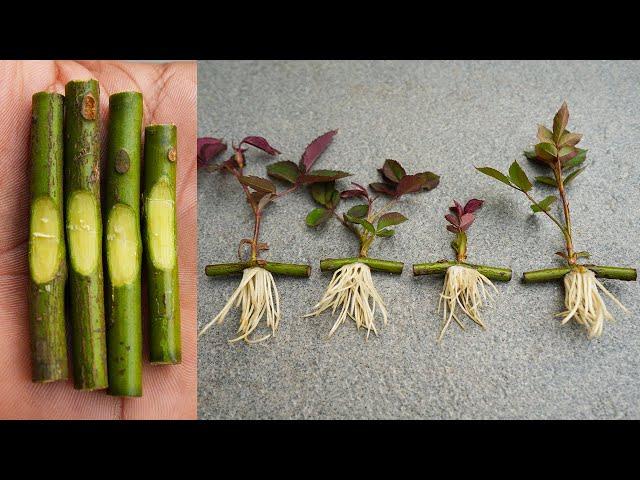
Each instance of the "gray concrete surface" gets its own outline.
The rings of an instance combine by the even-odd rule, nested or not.
[[[279,278],[283,317],[277,338],[256,346],[226,344],[237,328],[238,314],[230,315],[223,326],[213,328],[199,343],[199,416],[204,419],[429,418],[434,419],[509,418],[635,419],[640,418],[640,291],[638,283],[608,280],[604,283],[630,309],[627,315],[610,306],[618,321],[607,324],[602,338],[591,342],[577,325],[561,326],[554,314],[562,308],[562,283],[525,286],[517,280],[521,272],[559,264],[553,254],[563,246],[559,231],[546,217],[533,217],[524,196],[474,171],[473,166],[489,165],[505,170],[514,159],[521,159],[530,174],[538,174],[519,153],[534,143],[537,123],[550,124],[554,112],[566,98],[571,112],[569,129],[585,134],[582,146],[589,149],[589,167],[570,188],[577,248],[591,251],[594,263],[639,267],[640,160],[640,62],[353,62],[199,62],[199,134],[238,140],[248,134],[263,135],[284,153],[281,158],[297,161],[307,142],[329,129],[341,129],[319,166],[352,171],[354,180],[365,184],[378,178],[375,170],[387,157],[402,161],[409,170],[431,170],[442,175],[442,183],[435,191],[411,197],[398,208],[410,218],[392,239],[381,240],[370,252],[373,257],[402,260],[408,265],[402,277],[374,274],[377,287],[389,305],[390,324],[367,343],[352,323],[342,327],[332,339],[325,338],[333,322],[328,314],[315,319],[301,318],[320,297],[331,276],[319,273],[318,259],[356,254],[356,241],[336,222],[319,231],[306,228],[303,218],[313,205],[307,194],[298,194],[269,209],[264,225],[264,238],[272,245],[267,259],[313,264],[310,280]],[[514,268],[516,281],[499,285],[498,303],[485,314],[489,329],[485,333],[470,323],[466,332],[452,325],[442,346],[435,343],[441,320],[435,312],[442,278],[412,278],[410,264],[449,257],[451,234],[446,231],[443,216],[452,197],[464,201],[472,196],[487,200],[470,232],[470,261]],[[234,261],[238,240],[251,235],[250,212],[234,180],[200,172],[198,178],[200,271],[208,263]],[[199,280],[199,326],[218,313],[240,278],[211,279],[202,274]],[[268,157],[251,152],[249,173],[263,175]]]

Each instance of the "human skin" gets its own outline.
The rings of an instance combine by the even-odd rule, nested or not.
[[[196,120],[196,63],[192,62],[156,64],[104,61],[0,61],[0,198],[0,366],[0,419],[196,419],[197,362],[196,353],[196,237],[197,233],[196,166],[197,125]],[[32,94],[39,91],[63,92],[68,80],[97,79],[101,87],[100,104],[101,114],[102,164],[105,160],[109,94],[131,90],[142,92],[144,99],[144,125],[155,123],[176,123],[178,131],[178,154],[176,192],[178,231],[179,271],[182,329],[182,364],[173,366],[151,366],[148,361],[145,319],[143,325],[145,337],[143,376],[143,396],[139,398],[109,397],[104,391],[86,392],[74,390],[72,381],[38,384],[32,383],[27,295],[29,270],[27,254],[29,223],[29,136]]]

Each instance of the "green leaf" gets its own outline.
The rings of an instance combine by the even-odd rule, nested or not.
[[[282,161],[271,164],[267,166],[267,174],[271,177],[288,182],[292,184],[295,184],[300,175],[300,171],[298,167],[294,162],[288,161]]]
[[[529,180],[525,172],[515,160],[511,165],[509,169],[509,175],[511,182],[521,189],[522,191],[527,192],[532,189],[532,185]]]
[[[563,164],[563,170],[567,170],[578,166],[583,163],[586,159],[587,150],[585,149],[576,148],[578,154],[573,158],[569,160]]]
[[[569,160],[575,156],[576,154],[575,148],[570,146],[566,146],[561,148],[558,152],[558,157],[561,162],[565,162]]]
[[[359,224],[363,226],[366,230],[373,234],[377,233],[376,232],[375,229],[372,224],[365,219],[364,218],[360,218],[354,217],[346,213],[344,216],[345,220],[350,221],[348,222]]]
[[[328,199],[327,204],[327,208],[334,209],[338,206],[341,201],[341,199],[340,192],[334,189],[334,190],[331,194],[331,198]]]
[[[458,254],[459,253],[460,245],[460,240],[458,236],[456,236],[456,238],[450,242],[450,245],[454,251]]]
[[[586,167],[583,167],[572,172],[564,178],[563,182],[565,186],[567,185],[575,179],[575,177],[584,171]]]
[[[539,125],[538,128],[537,136],[540,142],[553,142],[553,132],[543,125]]]
[[[525,157],[529,160],[537,160],[537,155],[535,151],[524,151],[523,153]]]
[[[406,172],[399,162],[391,159],[386,159],[383,166],[383,170],[384,176],[393,182],[398,183],[406,174]]]
[[[581,139],[583,135],[576,133],[572,133],[566,130],[565,131],[559,141],[559,145],[563,147],[566,146],[575,146]]]
[[[372,234],[375,234],[376,232],[375,228],[374,227],[371,223],[366,220],[362,219],[359,219],[359,221],[355,223],[360,223],[364,228]]]
[[[329,182],[334,181],[338,179],[350,176],[352,174],[345,172],[341,171],[329,170],[315,170],[302,175],[299,181],[304,184],[309,184],[321,182]]]
[[[550,210],[550,206],[558,199],[554,196],[552,195],[544,198],[542,201],[538,202],[537,201],[538,205],[532,205],[530,206],[532,210],[534,213],[538,213],[543,211],[547,212]]]
[[[564,102],[554,117],[553,124],[553,134],[554,140],[558,141],[561,137],[565,130],[567,126],[569,117],[569,113],[568,108],[566,102]]]
[[[536,182],[556,187],[557,187],[557,184],[554,178],[547,176],[538,176],[534,178]]]
[[[581,252],[576,252],[575,254],[577,258],[590,258],[590,256],[589,252],[585,251],[579,251]]]
[[[361,205],[356,205],[352,207],[348,210],[347,214],[349,217],[358,218],[362,218],[366,217],[369,211],[369,206],[366,204],[359,204]]]
[[[381,216],[378,222],[377,226],[377,230],[379,231],[389,226],[397,225],[406,221],[408,219],[400,213],[396,212],[390,212]]]
[[[390,229],[387,229],[383,230],[379,230],[376,232],[376,236],[381,237],[390,237],[394,235],[395,234],[395,230]]]
[[[335,182],[327,182],[325,183],[315,183],[310,186],[310,191],[313,198],[317,203],[331,209],[338,205],[333,203],[334,195],[337,195],[339,200],[339,193],[335,188]]]
[[[477,170],[484,174],[494,178],[498,180],[507,185],[512,186],[511,182],[508,177],[499,171],[490,167],[476,167],[476,171]]]
[[[307,215],[306,220],[306,224],[311,227],[315,227],[325,222],[329,219],[331,215],[331,211],[324,208],[315,208]]]
[[[248,186],[259,192],[268,193],[275,193],[276,189],[275,185],[270,181],[266,179],[254,176],[240,176],[238,179],[241,184]]]
[[[537,158],[543,161],[548,162],[552,162],[556,160],[557,150],[554,144],[546,142],[542,142],[535,145],[535,151]]]
[[[423,179],[424,183],[423,190],[429,191],[433,189],[438,186],[440,180],[440,176],[432,172],[421,172],[416,175],[422,179]]]

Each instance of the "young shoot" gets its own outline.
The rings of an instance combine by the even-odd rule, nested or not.
[[[580,264],[581,259],[587,259],[591,256],[585,251],[577,251],[575,246],[567,188],[585,169],[587,150],[577,147],[583,135],[567,130],[569,111],[565,101],[554,117],[552,129],[539,125],[537,135],[539,141],[533,151],[523,152],[527,158],[550,170],[550,175],[535,177],[535,184],[542,188],[555,190],[557,195],[547,195],[541,200],[536,200],[532,193],[533,185],[524,171],[516,160],[509,168],[508,175],[489,167],[476,168],[481,172],[497,180],[522,193],[530,203],[533,214],[542,213],[557,226],[563,237],[566,249],[555,253],[566,262],[566,267],[545,269],[524,273],[524,283],[556,280],[564,277],[566,310],[557,315],[563,317],[562,325],[573,319],[585,328],[589,338],[599,337],[603,330],[604,320],[609,320],[613,318],[606,308],[599,291],[611,298],[620,307],[626,311],[620,303],[595,277],[600,277],[624,280],[636,280],[636,269]],[[561,216],[556,215],[552,210],[552,206],[559,200]]]
[[[255,136],[245,137],[237,146],[232,145],[233,153],[229,159],[217,165],[212,163],[213,159],[225,151],[228,146],[220,139],[208,137],[198,139],[198,167],[206,170],[231,174],[238,182],[254,215],[253,236],[239,240],[238,251],[239,262],[209,265],[204,269],[207,276],[219,276],[243,273],[242,280],[224,307],[214,319],[202,328],[199,335],[204,334],[211,326],[222,323],[232,308],[240,308],[240,324],[235,338],[229,342],[242,340],[248,343],[256,343],[266,340],[276,333],[281,318],[279,293],[272,274],[300,277],[309,277],[311,266],[286,263],[269,262],[261,258],[261,253],[269,249],[268,243],[262,242],[260,234],[264,212],[267,206],[306,185],[321,184],[349,176],[346,172],[327,170],[311,170],[312,166],[329,145],[337,131],[330,131],[311,142],[303,154],[299,164],[289,161],[276,162],[267,167],[267,174],[271,177],[288,183],[287,189],[277,190],[276,185],[269,179],[245,174],[247,145],[261,150],[271,156],[280,155],[279,151],[272,147],[263,137]],[[264,317],[270,333],[255,339],[252,335]]]
[[[307,226],[317,227],[332,218],[336,219],[358,239],[359,249],[357,257],[320,260],[321,271],[334,271],[333,277],[322,298],[306,316],[318,316],[327,309],[331,309],[333,315],[339,309],[338,317],[330,331],[329,337],[349,318],[353,320],[358,330],[363,327],[367,332],[366,339],[372,331],[377,336],[378,330],[375,324],[376,312],[382,316],[383,324],[387,323],[388,314],[383,300],[375,288],[370,270],[401,274],[404,265],[400,262],[372,258],[368,256],[369,250],[376,239],[390,237],[395,234],[395,227],[408,219],[399,212],[391,211],[404,195],[432,190],[439,184],[439,176],[431,172],[408,175],[400,163],[394,160],[386,160],[379,172],[383,181],[369,185],[372,195],[364,186],[352,182],[349,188],[340,192],[335,188],[335,182],[312,185],[309,190],[315,202],[321,205],[309,213],[306,219]],[[357,199],[361,202],[341,214],[337,212],[341,200]],[[388,200],[381,205],[379,199],[384,196]]]
[[[484,330],[486,327],[480,313],[481,308],[492,300],[491,288],[497,293],[497,289],[491,280],[504,281],[510,281],[512,273],[510,269],[475,265],[466,263],[468,238],[467,231],[475,219],[475,212],[481,208],[484,200],[472,199],[463,206],[457,201],[449,208],[450,212],[444,217],[449,223],[446,228],[456,236],[450,244],[456,255],[456,261],[442,260],[436,263],[416,264],[412,267],[415,275],[445,274],[444,285],[438,304],[438,312],[443,311],[443,323],[438,339],[439,343],[442,339],[453,319],[464,331],[463,325],[457,314],[457,307]]]

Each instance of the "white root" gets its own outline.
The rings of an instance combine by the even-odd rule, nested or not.
[[[602,334],[605,319],[613,321],[613,317],[608,311],[598,289],[605,293],[612,301],[627,313],[627,309],[597,280],[594,272],[583,267],[579,267],[564,275],[565,297],[565,311],[556,315],[564,317],[560,324],[565,324],[572,318],[579,324],[585,327],[590,339],[598,337]]]
[[[240,326],[237,331],[240,335],[228,342],[232,343],[243,339],[246,343],[257,343],[265,340],[274,335],[279,325],[280,315],[280,302],[279,295],[272,273],[260,267],[252,267],[244,270],[241,282],[224,307],[213,320],[203,327],[199,334],[201,337],[213,324],[222,324],[231,308],[241,306]],[[272,333],[257,339],[248,338],[258,326],[261,320],[266,314],[267,326],[271,328]]]
[[[340,313],[329,334],[330,337],[347,318],[354,320],[357,328],[365,328],[367,332],[366,339],[372,330],[377,336],[378,333],[374,322],[377,309],[382,315],[384,324],[386,325],[388,316],[384,302],[374,286],[369,266],[362,263],[357,262],[345,265],[336,270],[329,285],[319,303],[314,306],[314,311],[304,316],[317,316],[327,309],[332,308],[332,316],[340,306]]]
[[[438,306],[438,313],[443,307],[443,325],[437,341],[441,341],[452,320],[454,320],[464,331],[464,327],[456,314],[456,309],[458,305],[467,316],[484,329],[486,328],[479,311],[485,303],[489,303],[493,298],[487,286],[492,288],[497,294],[497,289],[491,281],[477,270],[459,265],[455,265],[448,268],[445,276],[444,283]]]

